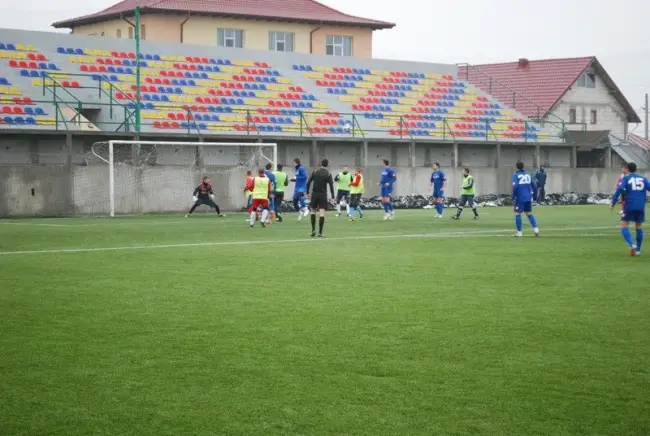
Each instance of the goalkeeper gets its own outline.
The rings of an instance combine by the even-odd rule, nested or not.
[[[214,194],[210,178],[206,176],[203,179],[201,184],[194,190],[193,195],[194,204],[191,208],[186,217],[190,216],[198,206],[202,205],[206,205],[212,208],[214,208],[219,217],[224,217],[225,215],[221,214],[219,206],[215,203],[214,198]]]

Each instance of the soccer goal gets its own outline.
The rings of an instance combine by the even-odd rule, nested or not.
[[[189,206],[193,190],[205,176],[211,177],[218,203],[224,209],[238,209],[246,204],[243,192],[246,171],[251,170],[255,174],[257,169],[271,163],[274,170],[277,164],[277,143],[180,142],[115,140],[94,143],[86,154],[86,165],[83,179],[75,183],[75,201],[84,213],[99,215],[108,213],[111,217],[122,214],[177,212],[185,211]]]

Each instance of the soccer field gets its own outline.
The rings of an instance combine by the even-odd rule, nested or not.
[[[285,214],[285,223],[250,230],[242,213],[219,219],[208,213],[186,219],[181,216],[0,220],[0,435],[132,435],[136,436],[253,435],[649,435],[650,427],[650,258],[631,258],[617,229],[618,217],[605,206],[543,207],[535,210],[543,237],[535,238],[526,219],[523,239],[513,239],[514,224],[510,208],[481,208],[481,220],[473,221],[469,210],[460,222],[452,221],[450,209],[443,220],[434,220],[432,210],[398,211],[395,221],[383,222],[381,212],[369,212],[364,220],[352,223],[329,212],[324,239],[311,239],[308,219],[298,223],[293,214]]]

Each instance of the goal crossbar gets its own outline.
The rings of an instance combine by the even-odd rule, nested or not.
[[[219,147],[246,147],[262,149],[265,148],[271,148],[272,150],[270,158],[261,154],[262,157],[272,164],[274,169],[277,165],[278,156],[276,143],[258,142],[248,142],[244,143],[230,142],[210,142],[206,141],[202,142],[166,141],[147,141],[125,140],[110,140],[101,142],[108,145],[108,154],[105,158],[96,153],[93,146],[92,153],[98,158],[108,164],[109,168],[109,216],[114,217],[116,212],[115,189],[115,146],[121,145],[150,146],[208,147],[212,146]]]

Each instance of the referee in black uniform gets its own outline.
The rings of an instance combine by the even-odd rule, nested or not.
[[[318,209],[320,215],[319,222],[319,231],[318,236],[323,238],[323,231],[325,220],[325,213],[328,204],[327,189],[328,184],[332,199],[334,196],[334,185],[332,176],[327,168],[329,163],[328,159],[323,159],[321,163],[321,167],[313,172],[307,183],[307,192],[309,196],[310,188],[313,183],[313,188],[310,201],[311,215],[312,237],[316,236],[315,226],[316,224],[316,212]]]

